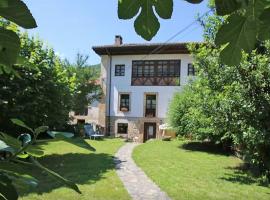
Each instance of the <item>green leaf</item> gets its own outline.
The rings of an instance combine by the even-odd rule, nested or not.
[[[6,152],[10,153],[10,155],[14,154],[14,149],[6,144],[4,141],[0,140],[0,152]]]
[[[11,148],[7,149],[13,154],[20,150],[22,148],[21,146],[21,142],[15,138],[4,133],[0,132],[0,151],[2,147],[1,144],[1,140],[5,142]],[[40,157],[44,155],[44,151],[38,146],[34,145],[29,145],[25,150],[28,154],[36,157]],[[19,154],[18,157],[23,158],[25,158],[29,156],[26,154]]]
[[[145,39],[149,41],[155,36],[160,27],[160,24],[157,18],[154,13],[152,8],[151,3],[149,0],[146,0],[143,5],[141,13],[135,21],[134,26],[137,33],[137,34],[141,36]]]
[[[270,39],[270,19],[269,21],[270,17],[270,8],[266,9],[262,12],[262,13],[260,17],[261,22],[260,24],[258,37],[261,41],[268,40]]]
[[[140,0],[118,0],[118,15],[119,19],[130,19],[134,17],[139,11],[140,7]]]
[[[32,129],[29,127],[22,121],[18,119],[11,119],[12,123],[16,124],[16,125],[24,128],[29,130],[33,133],[34,133],[33,129]]]
[[[78,187],[75,183],[71,181],[66,179],[57,173],[47,168],[42,165],[36,160],[32,157],[28,158],[30,159],[31,163],[38,167],[39,168],[45,171],[50,175],[54,177],[61,182],[77,192],[77,193],[81,194],[81,192]]]
[[[8,6],[5,5],[7,4],[2,4],[5,6],[0,6],[0,16],[1,16],[15,23],[24,28],[28,29],[32,28],[36,28],[37,26],[36,22],[26,5],[25,3],[20,0],[8,0]]]
[[[157,17],[154,12],[152,7],[155,7],[155,10],[158,16],[164,19],[168,19],[171,18],[173,10],[173,0],[122,0],[118,0],[118,17],[121,19],[130,19],[140,12],[134,23],[135,31],[136,29],[137,34],[147,40],[151,40],[156,34],[160,28],[160,24]]]
[[[15,150],[17,150],[21,148],[21,143],[15,138],[11,136],[10,136],[7,134],[1,132],[0,136],[0,140],[4,141],[4,142]]]
[[[3,70],[9,72],[10,70],[6,69],[16,63],[17,57],[19,53],[20,49],[20,40],[16,33],[10,30],[8,30],[0,28],[0,64],[6,66]]]
[[[242,16],[238,14],[232,14],[228,19],[228,23],[224,24],[219,30],[216,36],[216,38],[215,43],[220,46],[223,45],[227,44],[227,45],[222,51],[220,56],[221,58],[222,63],[229,65],[237,65],[240,63],[241,57],[241,51],[243,50],[247,52],[248,53],[252,51],[254,49],[256,41],[256,36],[257,32],[255,26],[256,28],[256,21],[252,18]]]
[[[188,2],[194,4],[198,4],[202,2],[204,0],[185,0]]]
[[[3,68],[2,66],[4,72],[7,74],[10,74],[12,71],[12,66],[4,65],[3,64]]]
[[[12,181],[5,175],[6,174],[0,173],[0,193],[3,198],[4,196],[4,199],[10,200],[14,200],[18,199],[18,194],[13,184],[12,185]]]
[[[47,126],[41,126],[37,128],[34,130],[35,135],[37,136],[41,133],[45,132],[50,128]]]
[[[235,11],[241,8],[241,4],[242,5],[240,1],[238,0],[215,0],[216,10],[217,14],[222,16],[230,14]]]
[[[16,185],[22,185],[20,186],[25,187],[25,185],[31,186],[32,187],[36,187],[38,184],[38,180],[31,176],[22,174],[18,172],[5,170],[1,169],[0,170],[0,174],[3,173],[14,183],[16,183]]]
[[[8,0],[1,0],[0,3],[0,8],[7,8],[8,6]]]
[[[154,0],[155,9],[157,13],[161,18],[166,19],[170,19],[172,15],[173,11],[173,0],[166,0],[168,1],[160,0],[156,0],[155,2]]]
[[[248,15],[255,17],[256,19],[260,19],[260,17],[265,10],[265,8],[269,7],[270,5],[270,0],[255,0],[257,1],[252,1],[249,5],[248,10],[247,8]]]

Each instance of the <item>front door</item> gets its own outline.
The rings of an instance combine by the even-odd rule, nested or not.
[[[144,142],[145,142],[150,139],[155,138],[156,138],[156,123],[144,123]]]

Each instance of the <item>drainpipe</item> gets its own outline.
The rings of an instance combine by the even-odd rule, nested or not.
[[[109,85],[109,105],[107,106],[109,106],[108,110],[109,108],[108,119],[108,136],[110,136],[111,130],[111,87],[112,79],[111,81],[112,77],[112,57],[109,51],[108,50],[107,48],[106,50],[109,56],[109,80],[110,78]]]

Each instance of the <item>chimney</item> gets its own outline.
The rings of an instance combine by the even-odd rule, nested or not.
[[[116,35],[115,38],[115,45],[118,46],[122,45],[123,44],[123,40],[121,35]]]

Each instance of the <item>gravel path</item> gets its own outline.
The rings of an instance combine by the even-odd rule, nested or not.
[[[170,200],[170,199],[166,193],[162,191],[161,190],[155,183],[149,179],[146,175],[135,163],[132,158],[132,152],[135,147],[140,144],[132,143],[126,143],[124,146],[119,149],[115,156],[115,160],[117,173],[124,185],[131,197],[135,200]]]

